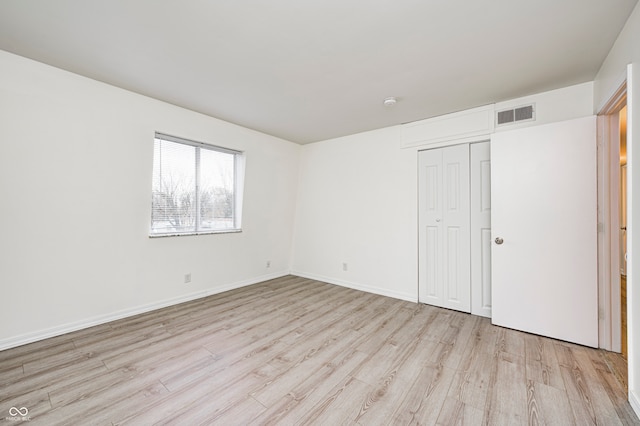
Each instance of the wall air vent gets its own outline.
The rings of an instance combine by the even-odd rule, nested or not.
[[[535,121],[535,115],[534,104],[533,104],[523,106],[511,109],[504,110],[496,112],[496,125],[499,126],[515,123],[523,121]]]

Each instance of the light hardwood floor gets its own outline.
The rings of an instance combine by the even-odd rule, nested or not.
[[[0,424],[15,424],[8,418],[10,407],[28,407],[31,424],[57,425],[246,424],[390,425],[418,424],[507,425],[532,424],[621,425],[640,424],[627,401],[625,391],[609,367],[608,355],[601,351],[494,326],[485,318],[379,296],[297,277],[289,276],[0,352]]]

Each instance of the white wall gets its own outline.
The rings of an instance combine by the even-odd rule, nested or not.
[[[598,112],[604,107],[606,103],[623,83],[626,77],[626,66],[631,63],[640,61],[640,44],[638,40],[640,36],[640,2],[633,11],[619,35],[615,43],[601,67],[594,81],[594,113]]]
[[[417,302],[417,157],[415,151],[401,149],[400,128],[397,126],[303,146],[301,151],[300,178],[294,240],[293,273],[375,293]],[[348,263],[348,271],[342,271],[343,263]]]
[[[594,83],[594,111],[599,112],[624,81],[627,75],[627,64],[633,64],[634,74],[633,87],[628,87],[629,98],[628,121],[628,152],[633,153],[628,156],[628,180],[630,188],[634,188],[628,198],[628,205],[632,212],[629,220],[628,251],[628,281],[627,285],[628,303],[628,340],[629,392],[630,401],[636,413],[640,418],[640,340],[639,336],[640,328],[640,232],[635,232],[635,224],[640,222],[640,202],[636,183],[640,184],[640,115],[640,71],[640,42],[640,3],[635,8],[598,73]]]
[[[0,51],[0,291],[3,297],[0,312],[0,349],[133,313],[286,274],[289,270],[300,146]],[[246,151],[247,164],[242,233],[149,239],[149,223],[153,138],[156,131]],[[185,273],[192,273],[192,283],[183,284]],[[271,269],[266,268],[266,260],[271,260]]]

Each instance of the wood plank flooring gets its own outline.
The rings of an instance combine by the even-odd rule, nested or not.
[[[640,424],[628,403],[625,390],[609,365],[617,355],[491,325],[488,319],[439,308],[392,299],[293,276],[289,276],[0,352],[0,424],[15,424],[9,409],[26,407],[33,425],[218,425],[525,425],[625,425]]]

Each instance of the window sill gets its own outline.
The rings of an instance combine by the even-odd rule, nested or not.
[[[148,238],[159,238],[172,237],[195,236],[218,234],[241,233],[243,229],[229,229],[225,230],[221,230],[201,232],[179,233],[172,233],[154,234],[150,234]]]

